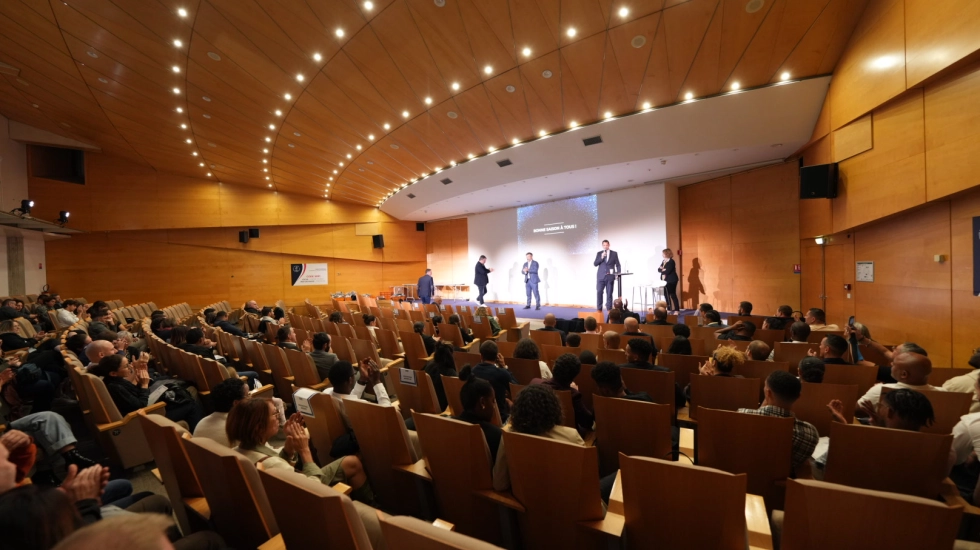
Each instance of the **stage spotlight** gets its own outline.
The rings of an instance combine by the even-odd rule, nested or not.
[[[60,211],[58,221],[58,223],[62,225],[66,224],[69,220],[70,212],[68,211]]]

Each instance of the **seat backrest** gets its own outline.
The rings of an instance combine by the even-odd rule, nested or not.
[[[764,496],[768,509],[782,504],[782,489],[777,485],[790,476],[792,463],[792,439],[795,420],[791,417],[772,417],[702,408],[698,416],[698,440],[697,461],[699,465],[720,469],[735,474],[748,473],[748,493]]]
[[[404,349],[406,362],[411,369],[418,370],[424,369],[426,363],[425,358],[428,357],[421,335],[412,331],[399,331],[399,336],[402,342]]]
[[[358,339],[368,340],[368,341],[372,340],[370,333],[370,329],[364,324],[354,325],[354,333]]]
[[[123,418],[111,397],[102,379],[86,372],[82,374],[83,382],[86,386],[88,395],[90,400],[90,406],[89,410],[96,424],[106,424],[119,421]]]
[[[976,370],[972,368],[933,368],[928,377],[929,384],[938,387],[942,387],[945,382],[952,378],[969,374]]]
[[[439,324],[439,335],[442,340],[451,343],[456,348],[462,348],[464,344],[461,331],[459,326],[447,323]]]
[[[597,387],[595,381],[591,375],[592,369],[596,366],[589,364],[582,364],[578,375],[575,377],[574,382],[578,387],[581,395],[582,402],[589,411],[593,410],[593,398]]]
[[[703,339],[695,338],[688,339],[692,350],[692,355],[703,356],[706,354],[705,349],[705,342]],[[661,353],[666,353],[670,348],[674,340],[675,336],[663,336],[656,338],[656,344]]]
[[[525,548],[572,548],[599,547],[587,544],[590,532],[578,525],[578,521],[599,520],[604,515],[599,494],[598,465],[598,449],[546,438],[504,431],[502,444],[506,449],[512,491],[515,497],[525,508],[522,526]]]
[[[453,415],[457,415],[461,414],[463,410],[460,396],[460,392],[465,382],[457,377],[453,377],[440,375],[443,382],[444,391],[446,395],[449,406],[453,410]],[[502,426],[502,421],[499,412],[496,408],[496,404],[494,404],[495,412],[492,423],[498,426]]]
[[[699,412],[697,407],[734,411],[740,408],[757,409],[760,402],[758,390],[759,380],[751,378],[741,378],[718,376],[706,376],[698,375],[691,377],[691,396],[689,408],[691,418],[696,419]]]
[[[216,529],[229,546],[236,548],[256,548],[280,532],[255,467],[245,456],[214,441],[206,438],[183,439],[183,445],[196,472],[211,511],[210,518]]]
[[[597,353],[603,346],[602,336],[600,334],[582,333],[580,335],[580,348],[590,350],[594,353]]]
[[[347,428],[338,409],[337,400],[328,394],[318,392],[310,397],[308,401],[313,411],[313,416],[304,416],[305,423],[310,435],[310,441],[316,449],[318,457],[322,460],[330,461],[330,453],[333,443],[339,436],[347,432]]]
[[[495,506],[490,502],[475,495],[475,491],[492,490],[491,468],[492,463],[489,449],[482,430],[478,425],[434,415],[414,413],[415,424],[426,465],[433,479],[433,485],[441,514],[440,518],[455,524],[458,532],[497,544],[502,542],[498,523],[486,520],[496,514]]]
[[[309,387],[321,385],[322,381],[311,356],[302,351],[291,349],[283,349],[291,371],[295,379],[294,384],[298,387]]]
[[[866,393],[876,382],[878,372],[878,368],[874,366],[854,365],[826,364],[823,382],[834,384],[854,384],[858,386],[859,395]]]
[[[504,341],[497,341],[498,351],[504,358],[513,357],[514,351],[516,347],[516,342]]]
[[[516,316],[513,308],[497,308],[497,318],[503,331],[511,328],[515,328],[519,325],[516,320]]]
[[[921,431],[925,433],[944,434],[950,434],[954,426],[959,422],[961,417],[969,413],[974,397],[974,393],[968,393],[937,391],[926,391],[921,392],[930,402],[933,409],[935,422],[930,426],[923,427]],[[883,387],[881,393],[882,397],[895,389]]]
[[[499,550],[500,547],[481,540],[439,527],[413,517],[405,516],[385,516],[380,519],[382,533],[388,548],[392,550]]]
[[[438,414],[442,412],[430,377],[425,371],[415,371],[411,369],[398,368],[389,372],[388,381],[391,385],[400,403],[400,408],[422,413]]]
[[[843,414],[849,423],[853,421],[856,404],[859,395],[857,385],[852,385],[802,382],[802,390],[800,398],[793,405],[793,412],[798,419],[814,424],[821,438],[829,436],[832,418],[827,405],[834,399],[840,400],[844,408]]]
[[[375,331],[381,350],[381,356],[385,358],[394,360],[400,352],[398,345],[397,337],[394,331],[387,328],[380,328]]]
[[[774,330],[770,329],[761,329],[761,323],[753,333],[752,340],[760,340],[768,344],[772,348],[776,342],[780,342],[785,336],[785,330],[783,329]]]
[[[842,329],[837,331],[811,331],[807,342],[819,344],[826,336],[833,334],[843,337],[843,333]]]
[[[366,357],[372,360],[380,366],[381,361],[374,343],[370,340],[356,339],[352,339],[348,341],[358,362]]]
[[[830,429],[831,443],[825,470],[825,481],[868,489],[886,491],[934,499],[939,493],[941,484],[948,472],[947,462],[953,437],[949,434],[943,435],[865,426],[834,423]]]
[[[601,334],[610,331],[616,332],[621,334],[626,331],[625,324],[621,323],[617,324],[613,323],[604,323],[600,321],[598,324],[598,329]]]
[[[571,354],[579,357],[582,350],[582,347],[569,347],[565,346],[544,344],[539,346],[542,354],[542,358],[549,366],[553,366],[558,357],[565,354]]]
[[[494,336],[494,332],[489,322],[486,317],[469,315],[467,316],[464,314],[466,326],[471,329],[475,337],[484,340],[489,339]]]
[[[399,475],[393,468],[413,464],[418,460],[409,442],[407,430],[404,421],[395,407],[386,407],[360,400],[345,400],[344,407],[360,447],[363,464],[379,502],[384,508],[399,511],[418,509],[418,504],[413,480],[404,475]]]
[[[571,391],[563,390],[559,390],[554,392],[558,398],[562,411],[562,425],[575,429],[576,427],[574,407]],[[516,400],[518,393],[528,386],[510,383],[511,400]]]
[[[656,403],[670,406],[672,418],[676,405],[675,380],[675,373],[631,368],[622,368],[620,372],[625,386],[630,392],[646,392]]]
[[[594,404],[596,439],[599,452],[601,475],[613,474],[620,466],[619,459],[620,453],[630,456],[639,456],[664,459],[670,459],[672,450],[671,425],[674,410],[670,406],[625,399],[596,396],[593,399]]]
[[[535,342],[539,347],[543,345],[562,346],[561,335],[556,331],[531,330],[529,334],[531,340]]]
[[[253,367],[256,371],[272,371],[267,361],[261,344],[253,340],[246,339],[242,341],[246,351],[252,361]]]
[[[453,355],[455,366],[458,373],[461,370],[463,366],[467,365],[474,366],[482,361],[482,357],[477,353],[471,353],[458,351],[454,351]]]
[[[654,338],[654,340],[659,342],[659,338],[674,338],[673,327],[670,325],[663,325],[643,324],[638,327],[640,332],[647,334]]]
[[[760,401],[763,396],[765,381],[769,375],[776,370],[789,371],[789,364],[785,362],[766,361],[746,360],[743,364],[736,366],[733,370],[733,374],[742,376],[746,378],[759,379],[759,387]]]
[[[699,374],[699,365],[705,363],[709,358],[708,356],[686,355],[660,354],[658,357],[659,364],[675,372],[675,381],[683,387],[687,386],[690,382],[690,376]]]
[[[272,373],[274,384],[279,395],[284,397],[292,395],[292,380],[293,376],[291,372],[283,349],[275,345],[262,345],[262,348]]]
[[[624,538],[627,542],[626,549],[657,548],[697,548],[725,550],[743,550],[747,548],[745,515],[747,476],[743,474],[733,474],[715,469],[656,459],[623,455],[620,459],[625,523]],[[710,498],[711,521],[706,524],[700,514],[705,508],[705,498]]]
[[[194,532],[185,505],[191,499],[199,499],[206,502],[202,488],[182,442],[182,434],[187,431],[162,415],[140,415],[139,419],[153,456],[156,466],[159,471],[182,532],[187,533]]]
[[[933,500],[892,493],[853,488],[814,480],[787,480],[784,520],[780,547],[784,550],[814,550],[830,548],[849,550],[865,547],[870,539],[875,546],[892,550],[908,550],[953,548],[964,510],[959,506],[951,507]],[[859,513],[841,513],[845,510],[862,511]]]
[[[620,364],[627,362],[627,356],[624,350],[600,349],[597,354],[597,359],[599,362],[608,361]]]
[[[505,357],[505,363],[510,371],[521,385],[525,385],[530,384],[531,380],[537,378],[541,378],[541,370],[538,360],[509,357]]]
[[[316,479],[283,469],[259,470],[259,477],[266,494],[286,548],[329,548],[333,550],[371,550],[372,546],[364,526],[351,499],[338,491],[326,486]]]

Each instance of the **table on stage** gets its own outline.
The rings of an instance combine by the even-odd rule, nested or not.
[[[438,290],[440,288],[444,289],[448,288],[453,290],[453,300],[457,300],[459,292],[463,292],[467,290],[470,284],[462,283],[436,283],[435,286]]]
[[[631,272],[621,272],[615,274],[616,280],[617,285],[618,283],[618,291],[616,295],[618,297],[623,297],[622,288],[622,277],[632,275],[634,274]]]

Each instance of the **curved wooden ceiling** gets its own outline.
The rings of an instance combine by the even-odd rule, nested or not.
[[[831,73],[867,0],[295,0],[4,0],[0,5],[0,60],[12,68],[0,67],[0,111],[5,117],[99,146],[105,151],[173,173],[371,205],[403,184],[473,155],[595,120],[681,100],[688,92],[699,98],[739,86],[746,88],[777,81],[785,71],[795,78]]]

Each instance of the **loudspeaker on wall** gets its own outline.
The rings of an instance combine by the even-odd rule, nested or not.
[[[373,248],[377,249],[381,248],[384,248],[384,242],[383,235],[374,235],[372,236],[373,242]]]
[[[249,242],[249,232],[245,230],[243,230],[239,232],[239,242],[241,243],[245,243]]]
[[[260,236],[260,229],[258,228],[250,228],[248,231],[250,239],[251,238],[259,238]]]

